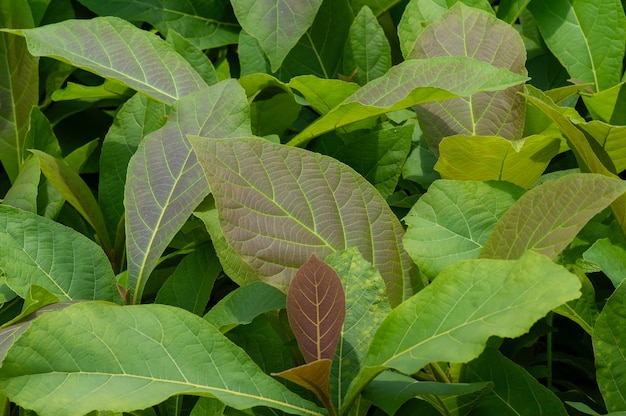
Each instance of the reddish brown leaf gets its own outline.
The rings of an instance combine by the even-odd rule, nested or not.
[[[329,411],[333,408],[332,402],[330,398],[329,379],[332,361],[329,359],[322,359],[278,373],[273,373],[272,375],[281,377],[297,384],[315,393],[320,400]]]
[[[297,271],[290,284],[287,296],[287,311],[290,324],[305,360],[308,363],[322,359],[332,359],[338,342],[345,317],[345,295],[340,279],[336,272],[313,254]]]

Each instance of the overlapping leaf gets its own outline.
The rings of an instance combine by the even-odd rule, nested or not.
[[[626,244],[622,243],[618,244],[613,244],[609,239],[603,238],[596,241],[583,255],[584,259],[591,262],[596,263],[612,282],[616,288],[624,280],[626,280]]]
[[[269,59],[272,71],[276,72],[289,52],[311,25],[323,0],[232,0],[233,8],[238,20],[245,31],[258,40]]]
[[[212,395],[233,408],[246,409],[255,406],[266,406],[297,414],[321,415],[321,411],[317,406],[301,398],[262,372],[243,351],[225,338],[216,328],[194,315],[181,309],[162,305],[142,305],[122,307],[90,302],[77,304],[58,312],[48,313],[34,321],[9,350],[0,370],[0,387],[14,402],[43,414],[52,415],[83,415],[92,410],[126,412],[154,405],[176,394]]]
[[[38,60],[28,53],[24,39],[10,33],[0,33],[0,160],[11,181],[15,180],[22,164],[28,155],[24,143],[29,125],[28,121],[31,108],[37,104],[38,98]],[[27,28],[33,26],[33,21],[27,0],[17,0],[10,2],[4,2],[0,4],[0,28]]]
[[[587,83],[592,83],[596,92],[613,86],[620,81],[622,70],[622,59],[624,55],[626,42],[626,19],[621,2],[614,0],[587,0],[573,2],[569,0],[556,0],[547,2],[531,2],[528,7],[538,25],[541,35],[552,52],[566,69],[571,77]]]
[[[528,78],[513,73],[503,68],[497,68],[487,63],[478,61],[472,58],[460,56],[444,56],[436,58],[408,60],[393,67],[383,76],[374,80],[354,93],[315,122],[311,124],[297,136],[288,143],[292,145],[302,145],[314,137],[352,123],[389,112],[406,108],[429,101],[445,100],[460,96],[469,96],[479,91],[488,91],[501,90],[524,82]]]
[[[476,358],[483,350],[490,336],[515,337],[526,333],[533,323],[555,307],[580,295],[578,278],[546,257],[528,251],[520,259],[515,261],[482,259],[460,262],[445,269],[432,283],[392,311],[378,329],[363,364],[362,372],[354,379],[344,403],[348,406],[368,382],[385,369],[395,369],[406,374],[413,374],[429,363],[438,361],[464,363]]]
[[[48,56],[70,63],[75,66],[86,69],[104,77],[117,80],[160,101],[169,104],[206,85],[200,76],[185,59],[178,54],[164,41],[155,35],[140,29],[125,20],[113,17],[100,17],[87,20],[70,20],[37,28],[17,31],[25,36],[29,52],[36,56]]]
[[[620,330],[619,324],[626,319],[626,283],[622,281],[605,305],[596,323],[593,336],[593,343],[598,384],[606,405],[609,412],[626,411],[626,358],[624,354],[626,350],[626,334]]]
[[[404,220],[408,227],[403,241],[407,251],[425,275],[432,279],[438,275],[444,268],[461,260],[477,258],[499,219],[523,193],[523,189],[505,182],[481,182],[440,180],[433,183],[428,190],[413,207]]]
[[[572,174],[543,184],[527,192],[501,217],[480,254],[483,258],[517,259],[528,249],[540,253],[550,258],[555,258],[574,238],[586,223],[595,215],[607,207],[618,197],[626,192],[626,182],[597,174]]]
[[[88,238],[65,226],[34,214],[4,205],[0,205],[0,267],[5,273],[5,279],[13,291],[25,299],[31,285],[37,285],[64,300],[82,299],[89,300],[94,299],[120,302],[111,265],[101,248]]]
[[[296,270],[314,253],[320,257],[354,246],[358,247],[365,258],[381,271],[391,304],[400,304],[408,277],[408,259],[401,246],[402,227],[379,193],[364,179],[350,168],[331,158],[301,149],[274,144],[260,138],[224,139],[193,138],[192,144],[204,169],[219,211],[221,227],[225,237],[238,255],[260,273],[261,279],[286,288]]]
[[[493,65],[499,68],[505,68],[516,74],[526,75],[525,65],[526,53],[522,39],[516,30],[490,13],[466,6],[459,2],[454,6],[438,21],[427,27],[418,39],[412,54],[411,58],[430,58],[444,56],[467,56]],[[520,84],[502,91],[478,93],[468,98],[461,98],[440,103],[426,103],[415,107],[423,131],[433,151],[437,151],[439,143],[444,137],[458,134],[467,135],[500,136],[510,140],[521,139],[524,124],[525,100],[518,94],[524,90]]]
[[[606,152],[615,166],[616,173],[620,173],[626,169],[626,126],[614,126],[598,121],[594,120],[589,122],[577,124],[578,128],[590,136],[598,142]]]
[[[171,239],[193,211],[209,192],[206,179],[186,136],[187,134],[204,135],[215,137],[237,137],[250,135],[247,100],[243,89],[233,80],[228,80],[199,91],[178,102],[165,125],[147,136],[141,143],[129,164],[124,203],[126,211],[126,227],[128,258],[128,275],[135,302],[140,299],[143,286],[159,257]]]
[[[440,156],[435,168],[444,179],[467,180],[498,180],[510,182],[524,188],[530,188],[539,178],[560,148],[560,139],[552,138],[538,135],[529,137],[515,142],[494,136],[477,137],[467,136],[452,136],[444,138],[439,147]]]
[[[129,2],[125,0],[110,0],[105,2],[98,0],[80,0],[79,2],[101,16],[108,15],[116,16],[129,21],[142,21],[147,22],[154,26],[165,35],[169,35],[169,31],[173,30],[181,34],[201,49],[213,48],[237,42],[238,25],[228,22],[225,18],[228,2],[224,0],[181,1],[175,0],[146,0]]]

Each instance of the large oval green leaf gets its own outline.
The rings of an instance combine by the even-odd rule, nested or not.
[[[31,285],[37,285],[63,300],[105,300],[115,302],[121,302],[111,266],[105,254],[97,244],[70,228],[35,214],[4,205],[0,205],[0,265],[5,274],[4,279],[11,289],[23,298],[27,297]]]
[[[526,51],[521,37],[516,30],[490,13],[466,6],[459,1],[440,20],[428,26],[420,36],[410,57],[415,58],[429,58],[445,56],[467,56],[520,75],[526,75],[525,63]],[[440,141],[445,137],[459,134],[464,135],[500,136],[510,140],[521,138],[524,125],[525,103],[519,93],[523,91],[523,86],[515,85],[501,91],[477,93],[468,98],[459,98],[443,102],[427,103],[415,107],[423,132],[433,151],[437,152]]]
[[[32,55],[52,57],[93,72],[103,77],[117,80],[160,101],[170,104],[188,94],[207,85],[200,76],[183,57],[178,54],[166,42],[155,35],[139,28],[124,20],[113,17],[99,17],[87,20],[67,20],[60,23],[18,31],[26,37],[28,49]]]
[[[134,303],[139,302],[147,278],[170,241],[198,205],[209,192],[206,180],[185,134],[204,135],[215,137],[238,137],[251,135],[249,117],[249,106],[243,89],[235,80],[227,80],[199,91],[177,102],[172,113],[164,126],[150,134],[142,141],[129,163],[124,203],[126,211],[126,228],[128,259],[128,279]]]
[[[289,413],[315,415],[322,414],[317,406],[301,398],[267,375],[240,349],[222,335],[219,330],[199,317],[181,309],[163,305],[142,305],[122,307],[90,302],[77,304],[56,312],[47,313],[33,322],[23,335],[10,348],[0,370],[0,387],[13,401],[42,415],[79,416],[93,410],[130,411],[154,405],[175,394],[190,394],[215,397],[234,408],[245,409],[255,406],[273,407]]]
[[[259,138],[221,139],[192,138],[192,145],[205,172],[220,215],[220,222],[225,237],[236,252],[260,274],[262,280],[286,288],[295,272],[314,252],[321,259],[334,252],[355,246],[359,248],[365,258],[381,271],[391,304],[398,305],[403,298],[403,290],[408,287],[409,259],[402,247],[402,226],[375,188],[353,170],[332,158],[302,149],[275,144]]]
[[[534,323],[552,309],[579,296],[580,283],[578,278],[563,267],[555,264],[547,257],[527,251],[518,261],[482,259],[460,262],[445,269],[432,283],[392,311],[378,329],[365,359],[361,373],[354,379],[345,402],[348,406],[366,384],[383,370],[392,368],[407,374],[413,374],[429,363],[440,361],[462,363],[476,358],[483,351],[489,336],[515,337],[526,333]]]

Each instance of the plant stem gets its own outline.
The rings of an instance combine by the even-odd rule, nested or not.
[[[437,362],[429,364],[437,380],[443,382],[447,383],[451,383],[451,382],[448,376],[439,365]]]

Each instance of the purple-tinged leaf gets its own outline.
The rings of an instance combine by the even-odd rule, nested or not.
[[[288,289],[286,306],[290,324],[305,360],[308,363],[323,359],[332,359],[339,341],[345,317],[346,309],[345,294],[339,277],[333,269],[313,254],[295,274]]]
[[[128,280],[135,304],[139,301],[147,278],[170,241],[198,205],[209,192],[205,176],[187,139],[186,134],[204,135],[212,137],[238,137],[251,135],[249,120],[249,107],[244,91],[234,80],[227,80],[189,95],[175,104],[174,109],[165,125],[147,136],[129,162],[127,181],[125,191],[126,226],[128,261]]]
[[[328,409],[334,408],[330,398],[329,383],[330,370],[332,362],[331,359],[322,359],[277,373],[273,373],[272,375],[281,377],[297,384],[305,388],[314,393],[325,406]]]
[[[618,197],[626,192],[626,182],[598,174],[572,174],[543,184],[523,194],[500,219],[482,249],[480,257],[498,259],[517,259],[526,251],[534,251],[553,259],[569,244],[588,221],[595,215],[607,207]]]
[[[398,305],[405,295],[404,289],[410,287],[408,273],[410,260],[402,247],[402,226],[378,191],[352,169],[332,158],[302,149],[272,143],[261,138],[219,139],[198,138],[192,138],[192,144],[205,171],[219,212],[222,231],[229,244],[241,259],[258,271],[260,279],[286,289],[296,270],[314,253],[320,257],[351,247],[357,247],[365,258],[379,269],[386,284],[387,294],[392,305]]]

